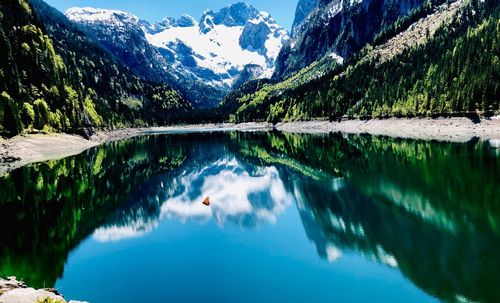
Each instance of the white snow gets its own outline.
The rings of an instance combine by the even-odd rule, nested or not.
[[[247,21],[256,24],[263,22],[267,24],[271,31],[265,43],[266,51],[265,55],[261,55],[256,51],[251,51],[242,49],[239,43],[240,38],[245,26],[235,26],[215,25],[211,26],[211,30],[206,33],[202,32],[198,24],[190,27],[173,27],[165,28],[162,32],[155,34],[146,33],[146,37],[151,44],[159,48],[168,49],[175,53],[173,49],[175,45],[182,42],[193,50],[195,60],[198,67],[210,70],[217,74],[222,75],[222,80],[209,82],[214,86],[230,87],[237,77],[229,75],[229,71],[236,69],[239,71],[243,70],[244,66],[250,64],[255,64],[263,67],[264,72],[259,77],[271,77],[274,71],[274,63],[282,46],[284,41],[288,39],[288,34],[285,30],[278,26],[268,13],[261,12],[258,17]],[[211,18],[211,16],[206,16],[204,22]]]
[[[353,5],[357,3],[357,4],[362,3],[362,0],[350,0],[350,5]]]
[[[194,57],[199,67],[206,68],[218,73],[226,73],[235,66],[239,69],[242,69],[244,65],[252,63],[265,66],[265,58],[257,53],[242,49],[239,45],[239,38],[243,30],[242,26],[229,27],[222,25],[215,25],[212,30],[205,34],[201,33],[198,25],[190,27],[174,27],[168,28],[160,33],[153,35],[147,34],[146,37],[151,44],[159,48],[169,48],[169,43],[181,41],[192,49],[195,54],[199,55],[204,58]],[[215,58],[210,54],[216,54]]]
[[[79,7],[74,7],[66,10],[65,14],[71,21],[78,22],[87,22],[92,23],[97,22],[101,23],[117,25],[121,25],[125,22],[122,21],[136,23],[140,20],[137,16],[121,11],[117,10],[113,10],[101,9],[89,7],[77,8]]]
[[[335,3],[328,8],[327,11],[326,16],[327,20],[331,19],[332,18],[342,10],[342,2],[338,2],[340,3]],[[351,0],[351,5],[353,1],[355,1],[356,0]]]
[[[329,54],[330,58],[334,59],[338,64],[342,65],[344,61],[344,58],[340,56],[333,52]]]

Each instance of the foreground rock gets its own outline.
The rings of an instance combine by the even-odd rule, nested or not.
[[[40,302],[61,303],[67,303],[63,296],[59,294],[56,290],[52,289],[41,289],[37,290],[33,288],[28,288],[23,282],[17,281],[15,277],[10,277],[6,280],[0,278],[0,303],[36,303]],[[69,303],[85,303],[83,302],[73,301],[69,301]]]

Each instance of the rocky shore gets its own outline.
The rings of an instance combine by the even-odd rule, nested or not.
[[[66,301],[62,295],[55,289],[38,289],[30,288],[24,283],[18,280],[14,277],[9,277],[6,279],[0,279],[0,303],[85,303],[87,302],[73,301]]]

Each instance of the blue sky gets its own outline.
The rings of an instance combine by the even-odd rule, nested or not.
[[[217,10],[232,3],[239,2],[239,0],[138,0],[44,0],[49,4],[64,12],[68,8],[76,6],[82,7],[87,6],[110,9],[116,9],[126,11],[152,22],[158,21],[167,16],[177,17],[184,13],[191,15],[197,20],[205,9]],[[294,16],[297,0],[244,0],[258,9],[269,12],[280,25],[288,29],[290,29]]]

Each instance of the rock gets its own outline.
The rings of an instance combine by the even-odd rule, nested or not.
[[[44,290],[48,291],[49,292],[53,293],[57,295],[61,295],[57,289],[53,288],[45,288]]]
[[[215,24],[223,24],[227,26],[244,26],[248,20],[258,17],[259,11],[252,6],[245,3],[240,2],[231,5],[222,9],[217,13],[213,14]]]
[[[195,25],[196,24],[196,20],[192,17],[190,15],[184,14],[177,20],[176,21],[176,25],[179,27],[190,27]]]
[[[245,26],[239,40],[239,43],[242,48],[251,51],[257,51],[260,55],[265,55],[267,51],[265,45],[267,41],[269,33],[272,33],[268,26],[265,22],[254,23],[249,21]]]
[[[307,66],[332,52],[342,57],[347,58],[358,51],[368,43],[372,43],[375,36],[386,24],[391,24],[401,17],[406,15],[423,4],[425,0],[388,0],[384,1],[374,0],[352,1],[330,0],[302,0],[298,3],[292,38],[282,49],[276,61],[276,70],[273,78],[282,79]]]
[[[296,9],[294,21],[292,27],[292,34],[291,32],[292,37],[293,37],[295,33],[302,24],[306,19],[308,15],[312,12],[314,8],[316,8],[318,4],[318,0],[299,0]]]
[[[234,86],[236,88],[240,87],[242,85],[246,82],[250,80],[258,78],[260,75],[264,73],[264,69],[261,66],[253,64],[247,64],[243,69],[243,70],[235,81]]]
[[[14,162],[19,161],[22,159],[19,157],[10,156],[6,155],[7,156],[2,155],[2,157],[0,159],[0,163],[12,163]]]
[[[12,289],[21,288],[25,288],[26,286],[24,282],[17,281],[16,278],[17,277],[10,276],[12,277],[8,277],[7,280],[0,279],[0,291],[4,291],[4,292]]]
[[[65,303],[66,302],[63,297],[55,294],[51,292],[44,290],[36,290],[32,288],[17,288],[8,291],[0,295],[0,303],[34,303],[40,300],[47,298],[61,302]]]
[[[25,282],[17,281],[16,277],[8,277],[7,280],[0,279],[0,303],[35,303],[41,300],[48,298],[54,301],[51,302],[63,303],[67,302],[63,297],[57,290],[52,288],[46,289],[41,289],[37,290],[33,288],[27,288]],[[71,301],[69,303],[87,303],[89,302]]]

